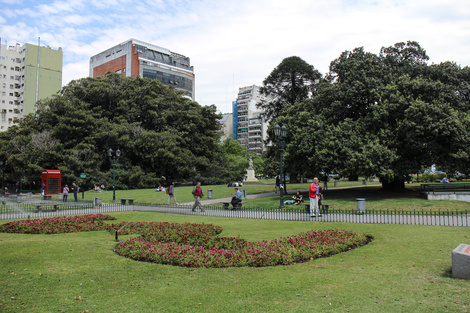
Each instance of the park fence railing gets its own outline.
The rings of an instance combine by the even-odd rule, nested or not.
[[[394,210],[368,210],[361,212],[354,210],[343,210],[330,208],[327,212],[322,212],[322,217],[311,217],[303,206],[287,206],[281,210],[277,208],[253,208],[245,207],[235,210],[227,209],[222,206],[203,206],[204,212],[199,208],[192,212],[192,205],[139,204],[134,205],[115,203],[101,203],[85,201],[71,202],[64,202],[56,200],[31,199],[7,197],[0,198],[0,219],[29,219],[71,215],[122,212],[126,211],[143,212],[152,212],[193,215],[214,216],[232,218],[267,219],[272,220],[334,222],[381,224],[425,225],[444,226],[470,227],[470,211],[458,211],[440,210],[436,211],[414,210],[410,211],[398,209]]]

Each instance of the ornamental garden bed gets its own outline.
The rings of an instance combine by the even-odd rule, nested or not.
[[[215,268],[248,266],[253,267],[287,265],[325,257],[352,249],[366,244],[373,239],[361,233],[336,229],[324,230],[313,230],[296,235],[275,239],[249,242],[239,237],[221,237],[222,228],[216,225],[208,224],[153,222],[123,222],[115,224],[104,222],[116,219],[110,215],[98,214],[76,216],[21,220],[0,225],[0,232],[35,234],[53,234],[89,231],[107,230],[113,235],[136,235],[117,244],[114,251],[120,255],[134,260],[188,267],[211,267]]]

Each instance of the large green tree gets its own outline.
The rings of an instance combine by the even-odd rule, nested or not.
[[[278,117],[283,107],[287,105],[293,105],[297,102],[310,97],[315,93],[315,86],[321,77],[321,75],[319,71],[299,57],[293,56],[284,59],[264,80],[260,91],[263,96],[263,100],[256,104],[259,108],[263,109],[267,116],[268,120]]]
[[[39,103],[36,114],[27,116],[18,127],[13,127],[0,134],[0,154],[9,159],[9,166],[16,175],[32,179],[39,179],[41,170],[47,168],[56,168],[62,171],[65,182],[77,181],[82,184],[104,183],[111,184],[111,165],[107,153],[108,149],[121,149],[121,156],[116,170],[117,186],[123,188],[137,188],[154,186],[164,177],[173,180],[203,179],[211,175],[211,169],[223,167],[219,142],[220,136],[218,118],[215,106],[204,107],[184,97],[182,93],[155,80],[125,77],[121,75],[111,73],[102,78],[85,78],[71,82],[57,95]],[[78,177],[83,172],[87,174],[87,179],[80,181]]]
[[[379,56],[366,52],[361,48],[343,52],[338,59],[331,62],[330,71],[323,82],[318,85],[318,92],[314,98],[304,100],[284,109],[276,122],[283,123],[289,127],[291,138],[286,154],[286,170],[313,176],[323,170],[339,172],[344,175],[353,176],[378,175],[385,189],[402,189],[409,175],[417,172],[423,167],[436,163],[450,171],[469,168],[470,141],[469,92],[470,80],[468,67],[462,68],[451,62],[429,65],[425,62],[430,58],[417,42],[408,42],[381,49]]]

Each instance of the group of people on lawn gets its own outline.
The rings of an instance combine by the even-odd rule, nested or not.
[[[316,176],[313,182],[309,188],[310,212],[311,217],[321,217],[319,206],[320,205],[322,188],[318,182],[318,178]],[[195,199],[192,209],[192,211],[196,211],[197,208],[199,208],[201,212],[204,212],[201,202],[201,198],[205,197],[199,181],[196,186],[193,188],[192,193]],[[231,194],[231,203],[234,209],[242,202],[243,196],[241,191],[236,187],[235,190],[235,194]],[[291,204],[298,205],[303,203],[303,196],[298,190],[296,194],[287,204]],[[174,187],[175,183],[173,181],[169,188],[169,193],[168,206],[170,203],[170,199],[173,198],[176,205],[177,203],[174,194]]]

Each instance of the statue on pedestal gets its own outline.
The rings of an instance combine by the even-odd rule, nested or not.
[[[255,170],[254,172],[252,157],[250,156],[249,162],[249,166],[247,170],[247,177],[246,181],[249,182],[258,181],[258,180],[255,176]]]

